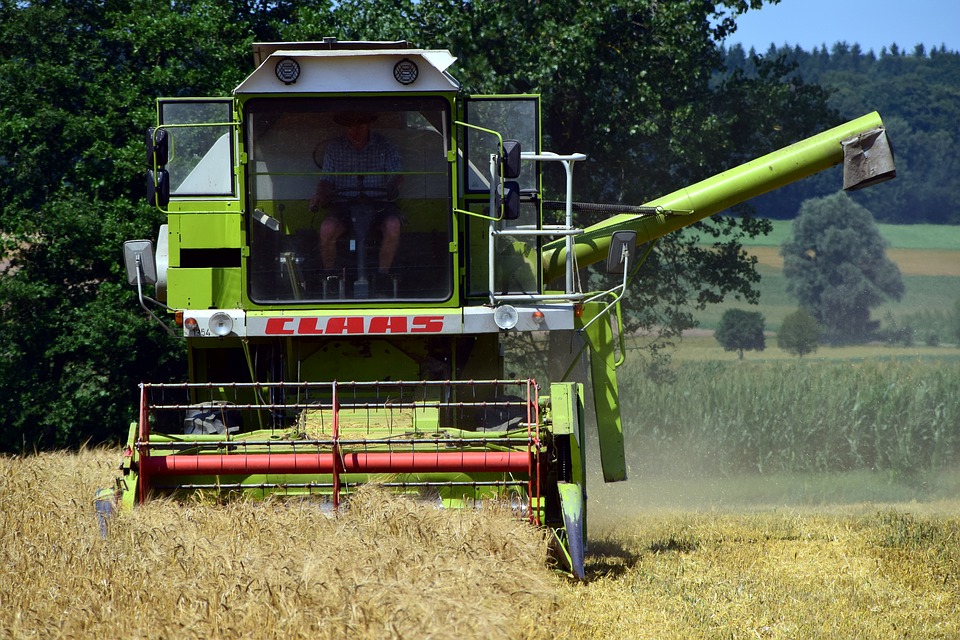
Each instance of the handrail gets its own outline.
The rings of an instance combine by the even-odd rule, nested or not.
[[[575,228],[573,221],[573,171],[574,163],[586,159],[586,154],[578,153],[563,155],[550,152],[535,153],[529,152],[521,152],[521,161],[558,162],[564,166],[566,183],[565,194],[565,216],[563,225],[551,225],[551,228],[534,230],[526,229],[519,229],[512,231],[508,228],[495,229],[495,222],[491,220],[488,241],[489,268],[488,279],[490,302],[494,306],[502,302],[521,300],[542,300],[555,299],[578,300],[582,299],[582,295],[575,291],[574,277],[575,269],[573,262],[567,264],[564,287],[564,296],[547,296],[543,297],[520,294],[495,294],[496,265],[495,260],[495,241],[497,236],[505,235],[526,236],[564,236],[567,253],[572,255],[575,236],[582,235],[582,231]]]

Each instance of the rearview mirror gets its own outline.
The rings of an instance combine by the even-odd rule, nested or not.
[[[520,214],[520,185],[516,182],[511,181],[504,183],[504,190],[500,197],[502,209],[502,218],[506,220],[515,220],[519,218]]]
[[[124,242],[124,262],[129,285],[136,285],[139,277],[141,284],[156,284],[158,280],[156,262],[154,254],[154,246],[151,240],[133,240]]]
[[[152,127],[147,129],[146,134],[146,153],[147,165],[149,168],[165,166],[168,162],[169,154],[169,149],[168,134],[166,129]]]
[[[511,139],[503,140],[503,155],[501,159],[502,165],[501,173],[504,178],[510,180],[518,178],[521,170],[521,145],[519,141]]]
[[[606,266],[606,270],[608,274],[622,274],[629,270],[631,259],[631,255],[636,245],[637,232],[629,230],[621,230],[613,233],[611,237]]]
[[[148,202],[151,206],[155,206],[163,208],[169,204],[170,196],[170,191],[169,174],[167,170],[161,169],[156,171],[149,169],[146,175],[146,185]]]

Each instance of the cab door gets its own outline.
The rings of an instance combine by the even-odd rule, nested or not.
[[[462,208],[478,215],[466,216],[467,260],[467,292],[469,297],[488,297],[491,292],[490,263],[492,255],[494,273],[491,286],[497,294],[535,294],[542,291],[539,255],[541,236],[521,232],[539,230],[541,222],[540,207],[541,177],[539,162],[522,161],[520,175],[516,178],[521,194],[520,214],[517,219],[490,221],[489,208],[491,187],[490,156],[498,153],[501,140],[511,139],[519,141],[524,153],[541,154],[540,117],[540,98],[534,95],[507,95],[502,96],[472,96],[465,102],[463,117],[469,127],[464,127],[461,139],[463,158],[460,180]],[[490,245],[493,230],[497,233],[493,239],[492,252]],[[515,230],[517,234],[500,233]]]
[[[152,201],[167,213],[167,223],[161,230],[161,242],[166,248],[169,263],[168,304],[177,309],[239,308],[242,303],[241,265],[246,240],[241,194],[237,172],[237,133],[239,128],[231,98],[162,98],[157,101],[157,126],[147,131],[148,160],[150,164],[147,188]]]

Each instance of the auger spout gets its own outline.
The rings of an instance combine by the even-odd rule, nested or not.
[[[877,111],[834,128],[644,204],[643,207],[660,208],[664,212],[647,214],[620,214],[589,227],[574,239],[574,253],[579,268],[605,259],[608,250],[611,233],[620,230],[634,230],[638,232],[637,243],[642,244],[682,228],[735,205],[811,175],[844,161],[843,142],[884,127]],[[563,274],[567,257],[565,241],[561,239],[544,245],[541,256],[546,281]],[[891,171],[887,177],[872,176],[872,183],[893,177],[891,157],[889,164]]]

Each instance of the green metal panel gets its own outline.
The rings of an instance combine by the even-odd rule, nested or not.
[[[571,477],[572,481],[581,485],[585,485],[585,477],[584,470],[586,465],[584,444],[585,436],[584,420],[583,385],[575,382],[550,383],[551,431],[557,436],[569,436],[570,447]]]
[[[169,270],[168,279],[168,304],[172,307],[178,309],[238,308],[242,305],[240,299],[241,289],[241,270],[237,268],[177,268]]]
[[[613,482],[626,480],[626,469],[624,445],[618,397],[618,385],[616,375],[616,361],[612,331],[608,318],[604,317],[591,324],[584,332],[591,351],[590,363],[593,394],[598,428],[602,470],[605,482]],[[589,303],[584,305],[584,311],[581,321],[585,324],[603,310],[604,303]]]
[[[170,215],[181,213],[222,213],[239,212],[241,208],[240,200],[236,198],[228,199],[189,199],[181,199],[174,196],[166,209]]]
[[[176,244],[181,248],[238,248],[242,246],[242,216],[237,213],[205,213],[201,214],[193,214],[171,215],[169,218],[171,237],[178,236]]]
[[[120,505],[123,509],[128,511],[132,509],[137,498],[136,491],[138,480],[137,464],[139,455],[132,443],[136,442],[139,424],[131,421],[128,432],[128,450],[121,463],[120,468],[121,475],[117,479],[117,490],[121,493]]]
[[[567,382],[565,383],[551,383],[550,388],[552,427],[552,432],[556,435],[573,434],[577,433],[577,408],[575,403],[576,397],[574,387],[576,383]]]
[[[241,299],[242,295],[241,268],[217,268],[211,270],[214,306],[221,309],[241,308],[242,304]]]
[[[184,269],[170,269],[168,276],[168,286],[167,291],[168,305],[176,309],[183,309],[188,308],[203,309],[212,308],[214,299],[212,269]]]

